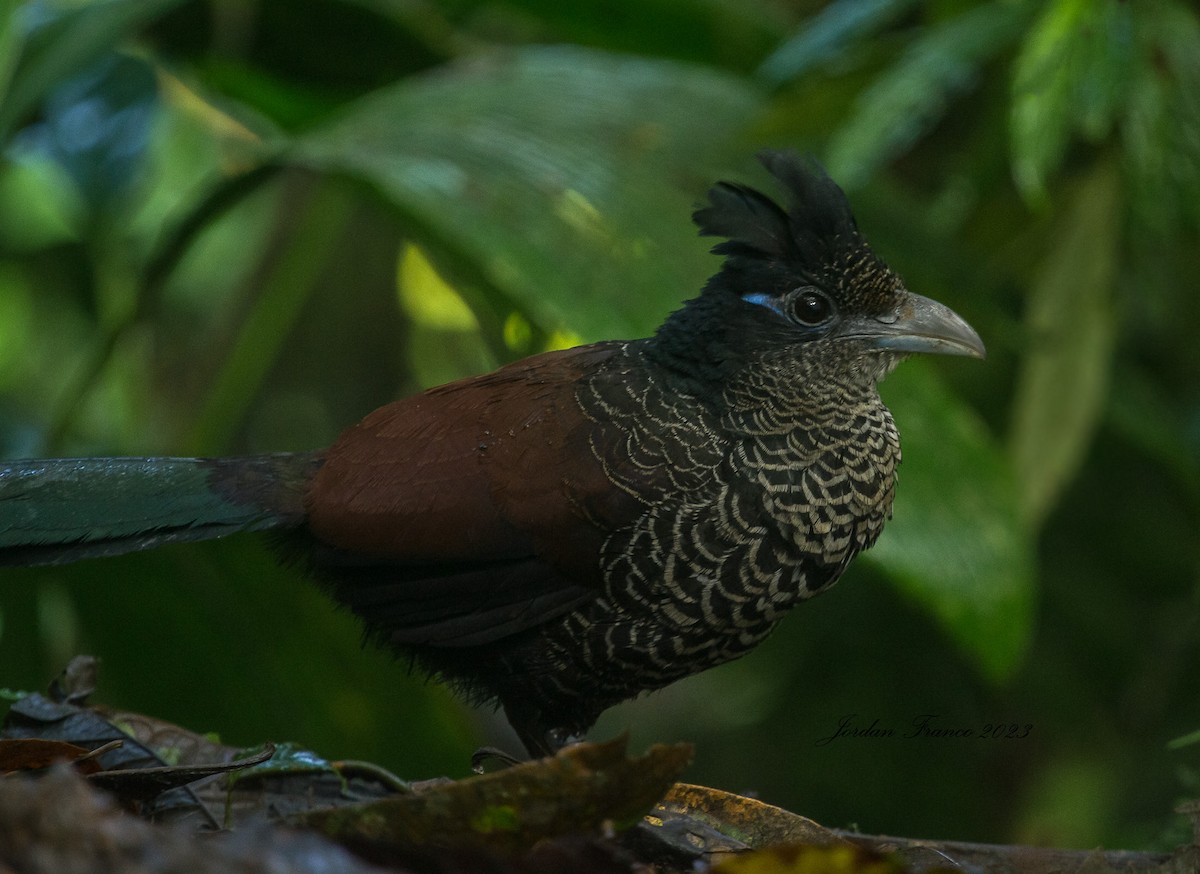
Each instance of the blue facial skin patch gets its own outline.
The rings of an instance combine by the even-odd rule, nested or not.
[[[742,295],[742,299],[746,302],[756,305],[762,306],[770,310],[789,322],[795,322],[789,312],[784,309],[784,301],[781,296],[762,293],[751,293]]]

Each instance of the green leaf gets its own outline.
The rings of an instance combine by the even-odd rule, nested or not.
[[[1055,0],[1047,5],[1026,39],[1014,67],[1011,139],[1016,182],[1028,201],[1044,200],[1046,179],[1058,169],[1073,131],[1077,130],[1094,142],[1108,134],[1116,111],[1127,91],[1133,56],[1132,9],[1117,0]]]
[[[758,72],[769,84],[778,85],[796,79],[818,66],[841,59],[852,45],[874,34],[916,5],[916,0],[835,0],[818,12],[763,62]]]
[[[1119,240],[1121,195],[1118,175],[1111,163],[1098,162],[1074,194],[1051,241],[1029,296],[1025,324],[1028,344],[1018,378],[1012,418],[1011,450],[1019,480],[1022,512],[1035,528],[1041,523],[1082,462],[1106,398],[1116,329],[1113,296]]]
[[[880,165],[904,151],[926,133],[941,119],[954,97],[973,88],[985,63],[1000,53],[1015,39],[1027,17],[1028,3],[986,3],[938,25],[919,36],[897,62],[883,71],[859,98],[849,119],[837,130],[830,141],[827,162],[831,174],[849,189],[861,185]]]
[[[1200,224],[1200,24],[1200,20],[1193,9],[1165,0],[1148,3],[1135,20],[1136,40],[1140,57],[1132,72],[1128,98],[1121,121],[1122,153],[1129,176],[1129,193],[1137,220],[1157,237],[1173,234],[1181,216]]]
[[[999,679],[1012,674],[1025,650],[1031,634],[1034,573],[1033,543],[1018,511],[1018,494],[1009,463],[979,418],[938,379],[928,362],[917,360],[904,363],[883,385],[883,393],[897,421],[904,450],[894,514],[878,544],[865,555],[893,577],[900,590],[929,611],[990,678]]]
[[[137,29],[182,2],[182,0],[95,0],[53,14],[54,5],[47,3],[28,3],[18,11],[16,25],[32,26],[35,13],[40,13],[42,17],[28,35],[22,55],[12,76],[8,91],[0,105],[0,141],[5,140],[12,130],[51,89],[110,50],[121,40]]]
[[[21,55],[23,40],[18,12],[20,7],[20,0],[0,0],[0,107],[6,101],[11,77]]]
[[[510,12],[519,10],[523,29],[537,41],[564,43],[580,44],[616,52],[704,63],[747,72],[781,40],[785,16],[768,4],[738,0],[571,0],[509,0],[503,5]]]
[[[334,123],[299,140],[289,159],[304,165],[365,180],[399,211],[406,226],[478,312],[483,330],[499,337],[505,318],[515,307],[545,331],[568,326],[587,339],[644,334],[661,320],[664,312],[695,292],[714,265],[702,257],[687,216],[730,143],[760,109],[761,95],[738,78],[678,63],[638,59],[567,47],[521,49],[444,69],[434,75],[407,80],[361,100]]]
[[[1167,749],[1172,750],[1182,749],[1189,746],[1200,744],[1200,729],[1172,739],[1166,743]]]

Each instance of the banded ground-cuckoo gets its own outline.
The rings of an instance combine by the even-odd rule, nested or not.
[[[233,458],[99,458],[0,463],[0,565],[54,564],[245,531],[281,530],[336,599],[360,617],[372,635],[478,702],[498,702],[530,753],[545,755],[586,730],[611,705],[748,653],[797,602],[831,587],[857,553],[873,545],[891,511],[901,444],[876,385],[908,352],[984,356],[979,336],[949,308],[908,291],[861,236],[843,192],[814,162],[787,152],[764,152],[760,160],[788,191],[787,210],[751,187],[718,182],[693,217],[702,234],[725,238],[713,249],[726,257],[718,273],[647,339],[600,343],[542,354],[389,404],[348,429],[326,451]]]

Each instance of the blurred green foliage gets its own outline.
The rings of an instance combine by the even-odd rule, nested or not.
[[[988,341],[990,360],[909,362],[883,385],[906,442],[896,520],[835,592],[804,606],[755,655],[609,713],[596,735],[633,727],[636,743],[685,738],[699,743],[691,779],[759,795],[827,823],[909,835],[1140,847],[1168,841],[1175,797],[1200,791],[1200,745],[1181,742],[1200,727],[1200,86],[1200,15],[1184,0],[842,0],[788,4],[771,0],[414,0],[6,0],[0,6],[0,446],[5,456],[224,453],[316,447],[385,400],[545,348],[647,333],[717,267],[686,217],[718,175],[769,185],[750,157],[763,144],[816,152],[850,193],[865,232],[914,289],[954,306]],[[468,711],[379,651],[360,649],[356,627],[251,537],[68,568],[5,572],[0,592],[0,685],[39,688],[77,651],[101,656],[104,698],[243,743],[292,739],[330,756],[374,759],[409,777],[465,773],[469,751],[483,740],[513,746],[496,717]],[[1032,725],[1025,738],[825,739],[846,715],[906,732],[925,713],[943,728]]]

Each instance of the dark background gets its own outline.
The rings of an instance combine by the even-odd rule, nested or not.
[[[1200,18],[1187,2],[896,0],[785,3],[766,0],[518,0],[487,2],[97,0],[0,4],[0,453],[7,457],[110,454],[221,454],[316,447],[386,400],[552,346],[646,334],[717,267],[687,216],[718,176],[771,186],[751,156],[762,145],[813,151],[849,192],[866,235],[915,290],[955,307],[988,342],[989,360],[910,361],[883,385],[906,445],[895,522],[833,592],[802,607],[754,655],[607,714],[594,737],[631,730],[635,748],[681,738],[698,745],[689,780],[754,794],[831,825],[926,837],[1138,848],[1165,846],[1186,834],[1173,804],[1200,791],[1200,279]],[[77,651],[102,657],[102,698],[244,744],[291,739],[326,756],[374,760],[409,778],[466,774],[469,753],[482,742],[516,747],[498,717],[467,710],[378,651],[361,649],[355,625],[252,537],[58,569],[3,572],[0,581],[0,687],[41,689]],[[846,718],[898,736],[822,741]],[[975,736],[903,738],[920,717]]]

